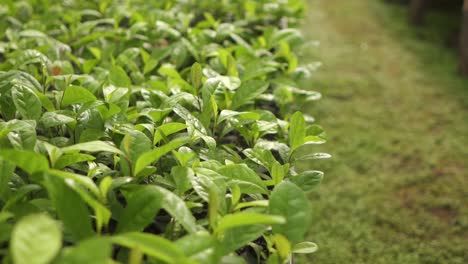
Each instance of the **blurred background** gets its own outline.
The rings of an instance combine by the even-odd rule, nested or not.
[[[321,66],[303,86],[321,92],[324,98],[304,110],[315,117],[328,133],[329,143],[315,148],[333,155],[333,159],[316,161],[305,166],[326,171],[325,179],[311,195],[314,211],[309,240],[319,243],[319,251],[306,258],[298,260],[298,263],[450,263],[468,263],[468,79],[460,73],[460,40],[463,0],[431,0],[419,6],[421,1],[402,0],[310,0],[303,31],[311,42],[309,59],[312,63],[321,62]]]

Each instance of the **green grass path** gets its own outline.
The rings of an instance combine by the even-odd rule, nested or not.
[[[320,46],[311,48],[310,61],[322,61],[323,65],[304,86],[322,92],[324,98],[306,109],[328,132],[330,142],[313,150],[332,153],[334,159],[315,162],[308,167],[321,169],[326,172],[324,181],[311,195],[314,211],[309,240],[318,243],[320,250],[306,259],[299,259],[298,263],[374,263],[446,263],[451,264],[468,263],[468,80],[461,78],[456,72],[456,55],[444,45],[448,29],[455,22],[439,14],[429,14],[429,21],[443,21],[421,29],[412,29],[407,26],[405,9],[401,6],[389,5],[377,0],[311,0],[304,32],[309,39],[320,41]]]

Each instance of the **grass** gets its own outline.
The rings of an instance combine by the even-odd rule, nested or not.
[[[307,109],[329,133],[329,143],[312,150],[330,152],[334,158],[306,165],[324,170],[326,174],[324,181],[311,195],[314,211],[309,240],[319,243],[319,251],[307,258],[298,259],[298,263],[406,263],[468,263],[468,205],[468,81],[457,74],[457,59],[455,51],[447,47],[447,40],[458,24],[457,18],[449,13],[430,12],[426,27],[412,28],[407,25],[406,7],[375,0],[312,0],[306,26],[303,30],[310,40],[320,40],[320,46],[312,48],[309,55],[311,61],[322,61],[323,65],[305,85],[324,94],[324,98]]]

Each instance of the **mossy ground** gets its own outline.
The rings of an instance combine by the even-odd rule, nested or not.
[[[319,251],[305,258],[298,258],[297,263],[406,263],[444,263],[457,264],[468,263],[468,78],[462,78],[457,72],[457,56],[449,40],[456,30],[458,18],[449,12],[430,11],[426,26],[418,28],[408,27],[405,6],[387,3],[379,0],[311,0],[304,32],[309,39],[320,41],[320,46],[310,48],[309,61],[322,61],[323,65],[303,86],[323,93],[324,98],[306,109],[328,132],[330,142],[312,150],[332,153],[333,159],[317,161],[306,166],[324,170],[326,174],[323,182],[311,195],[314,211],[309,240],[319,243]]]

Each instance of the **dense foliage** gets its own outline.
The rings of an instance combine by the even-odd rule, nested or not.
[[[303,160],[326,158],[327,154],[304,151],[304,145],[325,143],[325,134],[318,125],[310,124],[314,119],[296,111],[303,103],[321,98],[319,93],[298,89],[297,82],[309,73],[309,69],[298,65],[298,56],[304,41],[299,31],[294,28],[304,9],[302,1],[205,0],[197,1],[102,1],[4,0],[0,6],[0,257],[4,263],[266,263],[284,263],[291,260],[293,253],[309,253],[316,250],[315,244],[302,241],[309,225],[311,210],[306,193],[324,177],[321,171],[296,172],[295,164]]]

